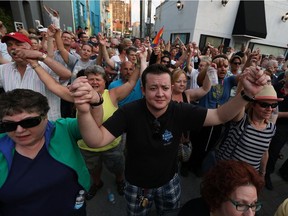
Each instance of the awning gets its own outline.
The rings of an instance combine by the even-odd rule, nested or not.
[[[247,0],[249,1],[240,0],[240,2],[232,34],[232,36],[238,36],[252,38],[258,38],[265,39],[267,35],[266,21],[264,0],[251,1]]]

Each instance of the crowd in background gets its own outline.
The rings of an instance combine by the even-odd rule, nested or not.
[[[281,149],[288,139],[288,60],[282,55],[277,56],[264,54],[259,50],[250,50],[244,44],[240,50],[221,45],[217,48],[208,42],[202,51],[194,40],[185,45],[178,36],[174,41],[160,40],[159,44],[154,44],[148,36],[144,38],[134,38],[106,37],[100,33],[96,35],[90,35],[87,26],[83,30],[80,25],[75,32],[63,31],[53,24],[46,28],[40,25],[36,28],[20,29],[16,32],[6,32],[5,23],[0,22],[0,86],[4,93],[18,88],[29,89],[41,93],[48,98],[50,109],[48,113],[48,120],[55,121],[60,118],[75,118],[78,114],[67,86],[82,76],[86,76],[89,83],[96,92],[104,98],[103,107],[103,123],[118,109],[129,103],[143,98],[140,77],[147,67],[153,65],[160,65],[169,70],[172,78],[172,100],[181,103],[193,104],[198,107],[213,109],[220,107],[237,95],[243,93],[240,81],[245,70],[250,68],[263,71],[267,76],[268,87],[251,101],[247,107],[228,124],[204,127],[197,131],[184,131],[179,143],[191,143],[193,147],[192,153],[188,161],[179,161],[179,173],[184,177],[188,176],[188,172],[192,172],[199,177],[203,175],[202,164],[208,152],[212,150],[217,146],[222,134],[228,133],[218,151],[216,156],[218,160],[230,160],[243,161],[253,166],[265,182],[266,189],[273,190],[273,185],[269,176],[273,173],[277,159],[281,156]],[[114,174],[119,195],[124,195],[125,185],[125,152],[126,134],[124,133],[102,148],[90,148],[82,139],[76,140],[89,172],[92,184],[85,195],[86,200],[92,199],[104,183],[101,179],[102,163]],[[257,200],[252,200],[252,204],[245,207],[234,201],[229,200],[237,209],[258,211],[261,207]],[[210,67],[216,68],[218,81],[217,85],[211,85],[207,74]],[[284,180],[288,182],[288,160],[280,168],[280,173]],[[153,122],[153,126],[156,131],[160,126],[160,122]],[[257,194],[262,186],[255,185]],[[19,77],[12,74],[19,71]],[[235,141],[241,137],[242,143]]]

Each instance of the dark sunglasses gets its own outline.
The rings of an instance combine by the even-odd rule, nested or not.
[[[237,65],[241,65],[241,63],[239,62],[233,62],[233,64]]]
[[[0,122],[0,133],[2,133],[14,131],[16,130],[18,125],[19,125],[23,128],[31,128],[39,125],[41,122],[44,116],[42,115],[34,117],[30,118],[29,118],[16,122]]]
[[[264,102],[258,102],[257,100],[257,104],[258,103],[260,107],[264,108],[268,108],[271,107],[272,108],[276,108],[278,105],[278,103],[272,103],[272,104]]]
[[[156,118],[152,123],[152,127],[153,131],[152,135],[153,139],[159,140],[160,138],[161,140],[161,132],[160,134],[161,130],[161,124]]]

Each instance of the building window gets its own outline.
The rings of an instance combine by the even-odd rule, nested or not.
[[[203,52],[205,49],[208,43],[214,47],[217,48],[222,44],[224,44],[224,48],[223,52],[225,53],[226,52],[226,48],[228,47],[230,43],[230,39],[228,38],[214,37],[216,36],[205,35],[201,34],[200,36],[199,49]]]
[[[261,54],[269,56],[271,54],[277,57],[277,56],[282,55],[284,55],[285,56],[288,50],[287,49],[287,48],[272,46],[262,44],[254,43],[250,42],[252,43],[249,43],[249,47],[252,51],[258,49],[260,49]]]
[[[181,41],[179,42],[183,41],[181,42],[185,44],[185,45],[189,43],[190,35],[190,33],[171,33],[170,37],[170,41],[172,45],[175,40],[177,36],[179,37]]]
[[[82,16],[83,18],[84,14],[84,4],[80,3],[80,11],[79,9],[80,16]]]

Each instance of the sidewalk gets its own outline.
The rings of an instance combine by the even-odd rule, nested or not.
[[[103,171],[103,177],[104,185],[92,200],[88,201],[87,206],[87,216],[126,216],[125,206],[126,208],[124,197],[118,195],[115,183],[115,177],[105,169]],[[286,145],[282,150],[282,154],[284,154],[283,160],[278,160],[276,167],[276,171],[271,177],[274,188],[274,190],[270,191],[265,188],[260,196],[259,201],[263,202],[263,206],[258,215],[259,216],[273,216],[278,206],[282,203],[284,199],[288,198],[288,182],[283,181],[281,177],[278,174],[278,169],[282,164],[288,157],[288,146]],[[188,177],[184,178],[181,177],[182,192],[181,199],[181,205],[191,199],[199,196],[200,194],[199,185],[200,187],[201,178],[196,177],[190,173]],[[116,204],[109,203],[107,199],[107,190],[110,189],[114,192],[116,200]],[[167,214],[167,216],[177,216],[177,211]],[[150,216],[156,216],[155,210],[153,210]]]

